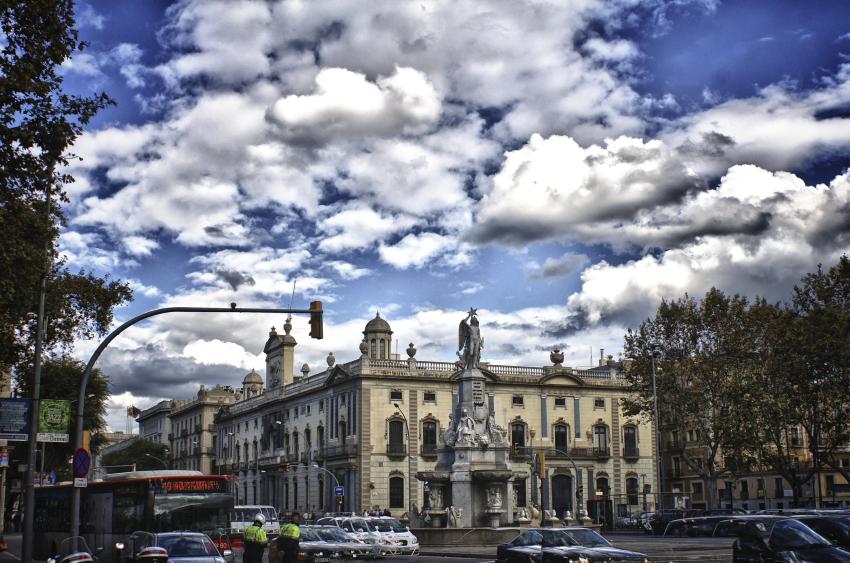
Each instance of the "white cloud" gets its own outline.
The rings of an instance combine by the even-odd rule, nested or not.
[[[382,245],[379,249],[379,255],[384,262],[398,269],[421,268],[433,260],[442,255],[456,246],[455,241],[450,237],[431,232],[427,232],[419,234],[408,234],[395,244],[390,246]]]
[[[130,286],[135,294],[140,294],[146,297],[151,298],[160,296],[161,292],[158,287],[145,284],[139,280],[135,279],[127,279],[126,281]]]
[[[335,213],[320,222],[320,226],[326,235],[318,245],[321,250],[334,253],[349,250],[359,250],[371,248],[375,243],[385,239],[394,233],[408,229],[417,223],[416,219],[403,215],[383,215],[371,208],[363,205],[353,205]]]
[[[394,73],[371,82],[362,74],[339,68],[327,68],[316,74],[316,93],[302,96],[292,95],[280,99],[271,106],[270,115],[280,126],[282,135],[293,142],[312,144],[348,137],[359,139],[363,136],[392,136],[422,133],[432,126],[440,116],[441,102],[439,95],[423,73],[411,68],[396,68]]]
[[[348,262],[335,260],[324,263],[325,265],[331,267],[343,280],[354,280],[368,275],[372,272],[367,268],[360,268]]]
[[[247,371],[253,369],[264,371],[265,365],[265,354],[252,354],[236,343],[225,341],[219,339],[207,340],[200,339],[191,342],[184,347],[182,354],[192,359],[199,364],[230,365],[241,368]]]
[[[656,140],[647,141],[626,137],[606,141],[605,146],[593,145],[585,149],[568,136],[553,136],[547,139],[535,134],[523,148],[507,153],[501,169],[494,177],[481,202],[476,224],[469,235],[479,241],[500,240],[516,244],[547,238],[588,235],[592,239],[596,223],[630,218],[642,208],[680,197],[699,183],[665,144]]]

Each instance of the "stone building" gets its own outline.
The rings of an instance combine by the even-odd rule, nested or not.
[[[208,389],[201,385],[196,397],[188,400],[177,400],[171,401],[169,448],[173,468],[197,470],[207,474],[214,473],[216,461],[215,451],[217,436],[213,418],[222,406],[234,403],[242,398],[242,394],[227,386],[217,386]],[[259,389],[256,382],[260,375],[253,371],[244,377],[249,383],[250,392],[257,394],[261,392],[261,377]],[[139,418],[147,420],[145,410]]]
[[[144,409],[137,418],[139,426],[139,437],[158,444],[169,445],[169,437],[172,433],[170,415],[171,414],[173,401],[169,400],[161,401],[149,409]]]
[[[415,474],[434,470],[457,398],[459,369],[456,363],[418,360],[413,343],[406,349],[407,359],[402,360],[391,353],[392,329],[387,321],[377,316],[366,324],[357,357],[340,364],[330,352],[326,366],[313,374],[307,364],[295,372],[295,342],[287,322],[283,337],[272,329],[264,349],[267,358],[265,391],[224,406],[216,418],[218,470],[232,475],[237,502],[271,504],[285,511],[363,511],[374,507],[389,508],[396,516],[425,504],[425,488]],[[643,486],[652,487],[655,465],[654,437],[651,426],[637,418],[624,416],[619,400],[628,392],[621,363],[610,361],[592,369],[575,369],[563,366],[563,353],[552,351],[549,366],[522,366],[479,363],[486,380],[486,401],[496,423],[507,431],[518,476],[513,482],[513,506],[528,507],[541,493],[529,468],[529,447],[548,449],[546,467],[551,493],[549,505],[559,513],[575,510],[577,487],[583,487],[585,500],[609,500],[610,511],[622,514],[644,509]],[[337,504],[333,488],[338,484],[346,489],[341,505]]]

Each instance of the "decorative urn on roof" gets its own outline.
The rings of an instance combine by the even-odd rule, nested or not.
[[[564,354],[559,348],[555,348],[550,354],[550,360],[552,361],[553,365],[557,367],[561,367],[564,360]]]

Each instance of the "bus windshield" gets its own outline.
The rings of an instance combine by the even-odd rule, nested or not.
[[[161,531],[182,530],[205,531],[228,527],[227,516],[232,506],[232,496],[226,493],[189,493],[185,494],[154,494],[154,523],[155,529]]]

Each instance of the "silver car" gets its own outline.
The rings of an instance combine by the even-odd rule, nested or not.
[[[228,550],[223,554],[219,552],[218,548],[206,534],[195,532],[170,532],[155,534],[155,545],[163,548],[167,551],[169,563],[227,563],[225,557]]]

